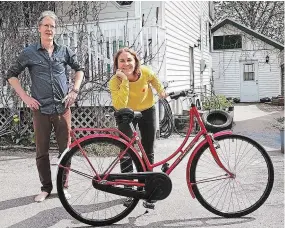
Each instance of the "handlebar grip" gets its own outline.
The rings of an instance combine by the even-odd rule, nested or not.
[[[184,91],[182,91],[176,94],[174,93],[172,94],[170,93],[169,95],[171,99],[177,100],[178,98],[183,96],[184,98],[186,96],[186,92]]]

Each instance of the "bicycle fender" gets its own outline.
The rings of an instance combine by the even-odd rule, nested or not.
[[[194,149],[188,161],[186,171],[186,179],[188,188],[193,199],[195,198],[195,195],[192,188],[193,183],[190,182],[190,170],[193,159],[199,150],[206,144],[207,144],[207,140],[205,139],[199,143]],[[234,133],[231,131],[222,131],[214,134],[213,135],[214,138],[225,135],[230,135]]]
[[[60,162],[65,154],[67,153],[73,148],[79,145],[77,144],[80,143],[86,140],[93,138],[109,138],[120,141],[121,142],[127,146],[128,146],[128,142],[122,138],[118,136],[110,134],[90,134],[92,135],[88,135],[77,140],[77,142],[73,142],[62,154],[59,160],[58,164],[60,164]],[[140,155],[136,149],[132,146],[130,148],[136,155],[139,159],[143,169],[143,171],[146,171],[146,168],[144,163]]]

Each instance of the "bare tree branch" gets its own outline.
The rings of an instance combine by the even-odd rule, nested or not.
[[[215,2],[215,14],[216,16],[215,23],[217,23],[221,20],[227,17],[242,23],[243,25],[248,27],[269,37],[280,42],[280,43],[284,43],[284,1],[271,1],[262,2],[264,1],[250,2],[244,2],[240,1],[234,2],[226,1],[224,2]]]

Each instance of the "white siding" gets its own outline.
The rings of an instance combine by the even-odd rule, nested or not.
[[[219,29],[212,34],[212,36],[217,36],[235,34],[241,34],[243,43],[242,45],[242,49],[212,51],[214,75],[214,88],[216,94],[222,94],[228,97],[240,97],[241,95],[240,85],[241,81],[240,65],[240,61],[258,61],[258,89],[259,99],[268,96],[268,97],[277,96],[280,92],[281,88],[280,83],[280,51],[272,46],[248,34],[247,34],[231,25],[226,25]],[[265,62],[267,54],[269,57],[269,63]]]
[[[228,97],[240,97],[240,65],[239,60],[241,53],[242,52],[236,51],[231,51],[227,52],[225,51],[223,52],[216,52],[212,53],[212,62],[214,71],[213,75],[214,79],[214,90],[216,94],[222,94]]]
[[[94,21],[94,17],[96,14],[96,17],[99,11],[99,21],[104,20],[111,20],[115,19],[118,20],[123,19],[124,21],[127,17],[127,12],[129,18],[133,18],[135,17],[135,8],[136,6],[134,1],[130,6],[119,6],[117,3],[109,1],[102,1],[94,3],[93,2],[93,7],[97,9],[92,9],[92,6],[89,2],[89,8],[87,14],[88,14],[87,18],[91,21]],[[64,23],[69,23],[70,19],[69,20],[69,16],[64,16],[66,15],[65,13],[69,11],[71,6],[72,2],[66,1],[63,5],[63,9],[59,8],[63,4],[57,4],[56,12],[58,16],[62,18]],[[82,2],[78,2],[82,4],[84,3]],[[139,15],[136,15],[137,16],[139,17]]]
[[[190,74],[189,51],[189,46],[193,46],[198,44],[197,40],[201,38],[201,50],[197,47],[194,48],[194,88],[206,86],[207,85],[209,90],[209,78],[211,70],[211,57],[209,53],[209,44],[206,45],[206,28],[205,24],[209,21],[208,16],[209,14],[208,9],[208,2],[178,1],[169,2],[165,2],[165,18],[166,38],[166,72],[168,81],[175,81],[170,85],[172,91],[175,91],[190,88]],[[200,71],[200,60],[204,59],[206,63],[206,68],[202,74]],[[201,31],[200,28],[200,19],[201,21]]]
[[[162,2],[156,1],[141,1],[141,11],[142,15],[140,16],[144,15],[145,26],[152,26],[157,24],[161,26],[162,14]],[[156,11],[158,7],[158,20],[156,24]]]

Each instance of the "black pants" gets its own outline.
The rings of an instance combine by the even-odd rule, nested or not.
[[[136,129],[138,125],[141,135],[141,139],[143,147],[151,164],[155,163],[154,162],[154,146],[156,127],[156,113],[155,106],[152,106],[152,107],[148,109],[141,112],[143,117],[137,120],[136,118],[133,122],[133,123]],[[121,161],[121,166],[122,172],[132,172],[133,169],[131,160],[128,154],[126,154],[126,155]],[[133,133],[129,124],[123,124],[123,123],[118,125],[118,129],[131,138],[133,134]]]

